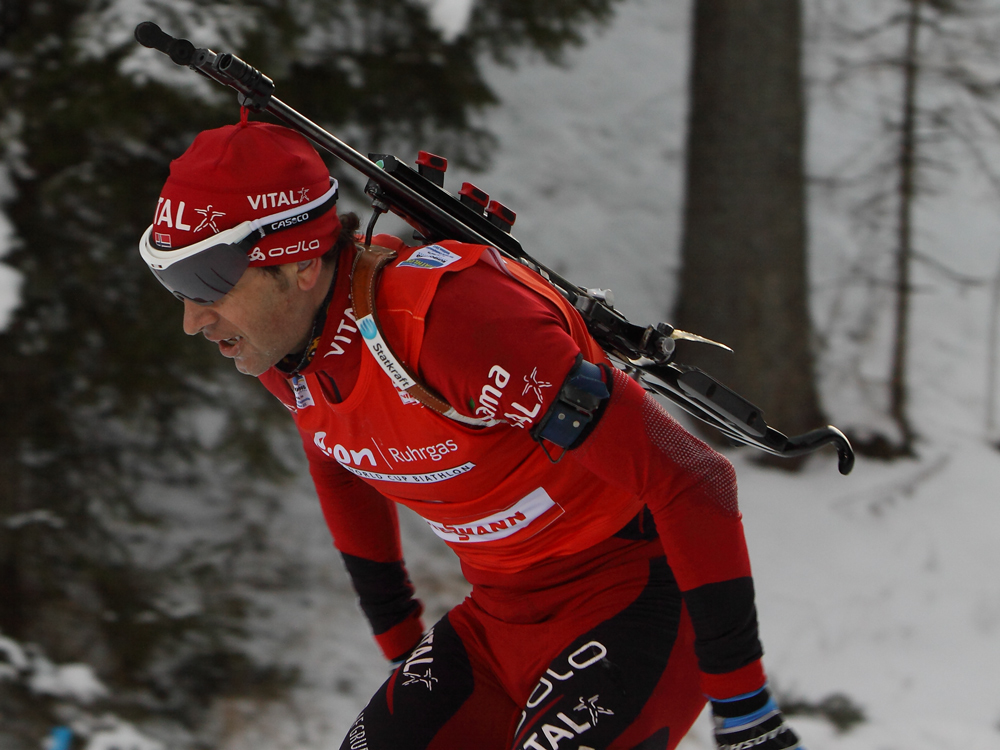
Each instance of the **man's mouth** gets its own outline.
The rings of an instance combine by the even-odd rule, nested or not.
[[[234,357],[238,352],[239,346],[243,339],[243,336],[235,336],[231,338],[218,341],[220,352],[223,356],[230,357]]]

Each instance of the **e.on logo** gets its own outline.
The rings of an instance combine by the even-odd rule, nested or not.
[[[372,467],[376,467],[376,461],[370,448],[365,448],[359,451],[349,450],[338,443],[331,448],[326,446],[325,441],[327,434],[326,432],[318,432],[314,434],[314,443],[324,454],[335,459],[338,463],[349,466],[362,466],[362,460],[366,459]]]

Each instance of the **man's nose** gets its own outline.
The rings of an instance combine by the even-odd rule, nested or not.
[[[210,307],[196,304],[190,300],[185,299],[183,302],[184,307],[183,326],[185,333],[189,335],[195,335],[201,332],[208,326],[215,322],[218,318],[218,314]]]

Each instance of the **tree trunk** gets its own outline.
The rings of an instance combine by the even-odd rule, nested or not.
[[[800,65],[801,19],[799,0],[696,0],[695,7],[681,285],[676,319],[678,327],[730,345],[736,354],[698,344],[681,343],[680,360],[704,369],[761,407],[769,425],[790,435],[823,425],[814,379],[810,318],[807,301],[805,188],[803,160],[804,108]]]
[[[906,380],[909,314],[911,290],[912,232],[912,209],[916,194],[916,140],[918,61],[918,37],[922,0],[909,0],[906,35],[906,45],[902,62],[903,78],[903,95],[898,160],[899,171],[896,264],[896,303],[890,383],[890,414],[900,430],[901,443],[898,451],[905,455],[912,455],[915,436],[907,414],[907,384]]]

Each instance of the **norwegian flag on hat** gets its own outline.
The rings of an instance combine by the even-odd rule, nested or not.
[[[267,123],[245,122],[201,132],[184,154],[171,163],[170,175],[161,192],[153,223],[153,241],[161,248],[182,248],[246,221],[286,211],[319,198],[330,189],[330,175],[321,157],[303,135],[284,127]],[[272,265],[318,257],[331,248],[340,231],[340,222],[334,207],[322,216],[262,238],[250,253],[251,266]]]

